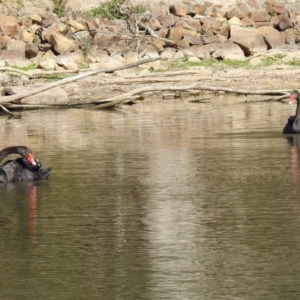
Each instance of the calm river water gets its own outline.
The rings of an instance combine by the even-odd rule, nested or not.
[[[226,299],[300,299],[300,214],[299,141],[294,136],[289,139],[280,134],[288,116],[294,113],[295,106],[279,103],[228,104],[223,105],[162,102],[150,104],[144,103],[114,111],[66,110],[31,111],[22,113],[22,118],[8,120],[0,116],[1,148],[12,145],[26,145],[32,148],[45,167],[52,166],[53,170],[49,180],[39,183],[0,185],[0,249],[1,253],[0,300],[67,299],[181,299],[197,300]]]

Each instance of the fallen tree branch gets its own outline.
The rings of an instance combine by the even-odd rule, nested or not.
[[[29,72],[14,68],[8,67],[0,67],[0,71],[2,71],[14,73],[18,73],[26,76],[30,76],[29,73]]]
[[[184,70],[180,71],[171,71],[155,73],[140,74],[137,76],[124,76],[124,79],[133,79],[139,77],[137,78],[150,77],[157,77],[158,75],[161,76],[175,76],[179,75],[194,74],[199,74],[201,73],[200,70]]]
[[[147,77],[141,78],[137,77],[125,79],[118,79],[110,80],[101,83],[102,85],[119,84],[124,84],[129,83],[127,84],[138,83],[145,83],[150,84],[148,83],[167,82],[182,82],[187,81],[189,82],[197,80],[197,81],[212,80],[212,76],[208,76],[204,77],[196,77],[198,78],[188,77],[173,78],[157,77],[155,78],[151,77]],[[226,79],[224,78],[214,78],[214,80],[222,81],[226,81]]]
[[[65,73],[77,73],[81,70],[72,70],[54,71],[46,71],[39,69],[34,70],[30,71],[24,71],[19,69],[8,67],[0,67],[0,71],[24,75],[31,79],[34,78],[50,75],[60,74]],[[81,71],[85,71],[87,70],[83,70]]]
[[[117,105],[128,99],[128,97],[131,97],[137,94],[148,92],[175,91],[183,91],[191,89],[203,90],[220,92],[221,91],[231,93],[241,94],[258,95],[264,95],[285,96],[290,90],[255,90],[235,89],[223,87],[215,87],[202,85],[198,82],[188,86],[158,86],[144,87],[135,89],[121,95],[116,96],[111,98],[99,100],[96,100],[92,103],[99,104],[96,108],[109,108]],[[102,104],[100,103],[104,101],[111,101],[108,103]]]
[[[75,81],[79,80],[86,77],[100,73],[106,72],[109,73],[119,70],[126,69],[138,66],[140,65],[158,60],[159,58],[149,58],[151,59],[146,59],[133,63],[122,66],[111,68],[107,68],[94,70],[86,72],[85,73],[70,77],[51,83],[41,87],[34,89],[36,90],[26,92],[21,94],[11,95],[13,96],[0,97],[0,104],[9,103],[16,101],[29,96],[37,94],[49,89],[65,84]]]
[[[44,105],[28,104],[11,104],[9,103],[5,105],[7,108],[18,109],[32,109],[49,108],[57,107],[60,105],[55,106],[51,105]],[[60,106],[62,106],[61,104]]]
[[[2,105],[0,103],[0,108],[7,113],[12,116],[13,116],[15,115]]]

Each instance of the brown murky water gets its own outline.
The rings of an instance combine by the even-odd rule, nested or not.
[[[37,183],[0,185],[0,248],[1,254],[0,299],[180,299],[298,299],[300,295],[299,285],[300,233],[299,142],[296,137],[289,140],[281,134],[283,126],[296,107],[277,103],[230,104],[222,105],[161,102],[157,104],[141,104],[116,111],[60,110],[24,112],[21,119],[8,120],[0,116],[1,148],[11,145],[24,144],[30,146],[46,167],[53,166],[53,172],[48,181]]]

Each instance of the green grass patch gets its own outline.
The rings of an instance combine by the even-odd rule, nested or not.
[[[53,7],[53,12],[57,14],[59,16],[63,16],[63,14],[64,14],[66,10],[66,6],[68,2],[68,0],[51,0],[53,1],[54,9]]]
[[[30,64],[27,66],[23,67],[15,66],[17,65],[11,66],[11,67],[16,69],[24,71],[28,71],[37,69],[37,65],[35,64]]]
[[[77,64],[80,70],[81,69],[88,69],[89,68],[89,64],[87,62],[83,61],[78,61]]]
[[[298,59],[294,58],[293,60],[286,63],[287,65],[294,66],[298,66],[296,67],[300,66],[300,59]]]
[[[276,53],[274,56],[274,58],[279,59],[283,59],[286,55],[281,53]]]
[[[122,19],[124,16],[122,12],[121,11],[120,6],[126,1],[124,0],[114,0],[104,3],[100,6],[93,8],[89,11],[88,10],[87,14],[93,16],[98,16],[100,15],[105,17],[109,19]]]
[[[249,60],[243,60],[239,61],[241,60],[236,61],[236,60],[225,59],[220,61],[218,61],[222,64],[230,67],[239,68],[248,68],[250,65]]]
[[[65,73],[61,72],[63,73],[50,74],[44,75],[42,76],[44,77],[46,81],[51,82],[64,79],[70,77],[74,75],[75,74]]]
[[[113,19],[126,19],[129,15],[136,14],[142,14],[146,12],[149,8],[150,7],[144,4],[130,5],[125,5],[125,0],[112,0],[104,3],[97,7],[92,8],[92,9],[85,13],[89,16],[91,16],[95,17],[100,15],[112,20]]]
[[[262,58],[260,66],[270,66],[274,64],[274,63],[278,63],[278,61],[271,57],[264,57],[266,58]]]
[[[256,65],[252,65],[249,59],[241,60],[234,60],[226,59],[222,60],[206,59],[195,62],[188,61],[188,56],[183,57],[181,60],[176,60],[166,61],[167,66],[169,70],[182,69],[187,69],[191,68],[204,67],[216,69],[223,68],[234,68],[255,69],[276,65],[284,64],[299,67],[300,65],[300,59],[293,59],[292,61],[284,63],[282,60],[285,56],[284,54],[278,54],[268,57],[263,57],[260,64]]]

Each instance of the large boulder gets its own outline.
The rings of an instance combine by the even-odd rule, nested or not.
[[[87,31],[81,30],[83,31],[77,31],[74,35],[79,42],[86,44],[91,44],[93,41],[92,37],[91,37],[89,32]]]
[[[19,27],[17,18],[10,16],[0,15],[0,28],[2,32],[2,35],[6,35],[11,37],[15,37],[18,33],[18,29]]]
[[[21,52],[23,56],[24,59],[25,57],[25,47],[26,43],[22,41],[15,40],[11,40],[7,45],[7,50],[17,50]]]
[[[255,22],[268,22],[270,20],[270,16],[266,11],[261,9],[262,10],[254,10],[251,15],[251,19]]]
[[[182,27],[173,27],[171,28],[170,28],[169,32],[167,36],[167,37],[170,41],[169,44],[173,45],[171,46],[177,45],[177,43],[181,40],[183,36],[183,32]]]
[[[280,32],[274,28],[270,26],[261,26],[263,27],[259,27],[258,30],[263,35],[266,42],[268,44],[269,48],[279,48],[285,45],[285,39],[284,35],[280,34]]]
[[[73,52],[78,49],[78,43],[74,40],[68,38],[58,33],[52,32],[48,37],[48,41],[54,49],[58,54],[63,54]]]
[[[53,33],[65,34],[67,31],[67,26],[61,22],[60,21],[58,22],[52,23],[51,26],[48,27],[43,29],[42,34],[42,39],[49,42],[49,41],[52,37]]]
[[[169,10],[171,14],[175,15],[176,16],[185,16],[187,14],[187,10],[186,6],[182,4],[177,3],[175,4],[170,6]]]
[[[72,31],[73,32],[81,31],[86,30],[85,26],[80,23],[73,20],[69,20],[68,23],[68,24],[70,27],[70,28]]]
[[[50,50],[46,52],[40,60],[39,63],[39,67],[48,70],[54,70],[56,66],[56,57],[51,50]]]
[[[39,52],[39,50],[38,46],[33,43],[29,43],[25,45],[25,57],[29,59],[30,59],[37,56]]]
[[[223,23],[221,20],[211,17],[204,17],[200,19],[200,22],[202,26],[202,30],[204,31],[206,35],[211,35],[219,32],[221,29]]]
[[[192,31],[200,33],[202,29],[201,26],[199,19],[196,19],[188,17],[183,17],[181,18],[175,22],[175,27],[181,27],[186,30]]]
[[[203,46],[198,45],[194,45],[191,47],[190,48],[195,56],[201,59],[209,59],[210,57],[210,45],[201,45]]]
[[[119,42],[123,38],[120,36],[121,35],[116,33],[116,34],[109,32],[105,32],[98,31],[94,37],[93,45],[98,48],[105,49],[111,47]]]
[[[290,18],[288,13],[284,13],[286,14],[280,14],[279,17],[279,21],[280,19],[278,26],[281,31],[283,31],[289,28],[292,28],[293,26],[292,20]]]
[[[42,20],[42,19],[41,15],[34,13],[28,16],[32,21],[34,23],[41,24]]]
[[[274,0],[268,0],[270,1],[266,1],[266,7],[265,9],[270,15],[279,14],[287,13],[287,10],[284,5]]]
[[[203,14],[205,10],[205,4],[196,3],[194,4],[187,5],[187,14],[193,16],[198,15],[196,14],[202,15],[203,15]]]
[[[169,28],[169,27],[173,26],[175,22],[174,17],[175,16],[162,14],[158,16],[157,19],[163,27]]]
[[[229,43],[224,43],[218,44],[218,48],[212,55],[213,58],[220,59],[240,60],[244,60],[245,58],[245,56],[243,50],[236,44],[232,42],[227,42]]]
[[[250,55],[265,51],[267,50],[267,45],[264,40],[262,35],[258,29],[252,28],[244,28],[239,26],[233,25],[231,26],[230,27],[231,31],[230,29],[231,34],[230,41],[235,43],[239,45],[242,49],[244,52],[246,56],[251,56]]]
[[[241,7],[235,6],[237,7],[233,7],[226,11],[225,16],[226,19],[230,19],[234,17],[236,17],[240,19],[241,19],[247,16],[247,12],[246,14],[245,10],[241,9]]]
[[[33,41],[33,35],[29,32],[28,32],[25,30],[20,29],[18,33],[18,39],[27,43],[32,43]]]
[[[1,53],[0,58],[0,64],[1,66],[6,65],[13,65],[18,61],[20,61],[24,59],[24,52],[17,50],[5,50]]]

